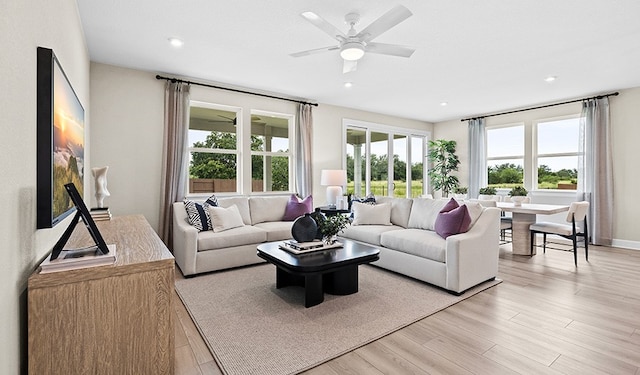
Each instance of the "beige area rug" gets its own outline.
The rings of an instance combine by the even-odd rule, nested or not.
[[[223,372],[230,375],[241,374],[293,374],[313,367],[395,331],[499,283],[500,281],[486,282],[458,297],[424,283],[371,266],[360,266],[359,293],[345,296],[325,295],[325,302],[310,308],[304,308],[304,291],[302,287],[275,288],[275,265],[264,264],[256,266],[208,274],[176,281],[177,291]]]

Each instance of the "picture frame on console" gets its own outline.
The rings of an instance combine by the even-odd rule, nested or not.
[[[37,47],[37,54],[37,221],[37,229],[51,228],[75,211],[74,205],[64,187],[67,183],[72,183],[77,187],[79,194],[83,197],[84,177],[84,120],[85,111],[61,65],[52,49],[41,47]]]

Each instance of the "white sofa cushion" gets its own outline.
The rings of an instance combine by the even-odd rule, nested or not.
[[[352,224],[353,226],[362,225],[392,225],[390,220],[391,216],[391,205],[388,203],[372,205],[358,202],[354,202],[352,205],[352,209],[354,213],[354,218]]]
[[[282,221],[289,198],[290,197],[284,196],[260,197],[256,196],[249,197],[249,205],[251,221],[252,225],[265,222],[269,222]]]
[[[378,203],[391,203],[391,223],[402,227],[407,228],[413,202],[413,199],[405,198],[395,198],[383,196],[375,198]]]
[[[203,251],[221,249],[238,246],[261,243],[267,241],[267,233],[265,230],[251,226],[242,226],[218,233],[210,231],[198,233],[197,246],[198,251]]]
[[[414,198],[408,222],[408,228],[434,230],[435,221],[439,212],[445,205],[449,201],[444,199],[440,200],[437,200],[425,198]]]
[[[227,197],[225,198],[218,198],[219,207],[227,208],[235,204],[237,206],[241,216],[245,225],[251,225],[251,216],[249,206],[249,197]]]
[[[253,225],[257,228],[264,229],[267,233],[267,242],[278,241],[291,239],[292,235],[291,230],[293,223],[292,221],[274,221],[272,222],[265,222]]]
[[[439,236],[437,232],[419,229],[402,229],[404,230],[393,231],[382,233],[380,239],[380,244],[384,247],[425,258],[444,263],[446,260],[445,252],[446,244],[446,240]]]
[[[244,226],[243,220],[238,209],[237,205],[234,204],[227,208],[210,206],[208,208],[214,232],[220,232],[234,228]]]
[[[384,225],[367,225],[355,226],[351,225],[346,228],[339,236],[367,243],[376,246],[380,246],[380,238],[381,234],[390,231],[395,231],[403,229],[402,227],[391,225],[390,226]]]

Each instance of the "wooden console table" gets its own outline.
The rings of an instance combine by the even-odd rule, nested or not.
[[[42,274],[37,270],[28,278],[28,365],[30,374],[174,374],[174,343],[173,301],[174,281],[174,258],[142,215],[131,216],[117,217],[110,221],[100,221],[97,225],[107,244],[116,244],[117,262],[113,265]],[[68,248],[87,246],[93,243],[84,225],[78,225],[67,245]]]

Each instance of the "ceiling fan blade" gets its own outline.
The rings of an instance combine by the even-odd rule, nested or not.
[[[357,60],[344,60],[343,69],[343,74],[345,74],[351,72],[356,71],[357,65]]]
[[[337,28],[316,14],[310,11],[301,13],[301,16],[306,19],[311,23],[335,39],[339,41],[346,39],[345,34]]]
[[[399,45],[380,43],[371,42],[366,45],[366,51],[368,52],[409,58],[415,51],[415,49]]]
[[[365,42],[367,42],[371,40],[400,23],[412,15],[411,11],[402,5],[398,5],[383,15],[357,34],[356,37]]]
[[[328,46],[330,47],[325,47],[309,50],[299,52],[290,54],[290,56],[295,57],[299,57],[306,56],[314,54],[329,51],[338,50],[341,48],[338,46]]]

